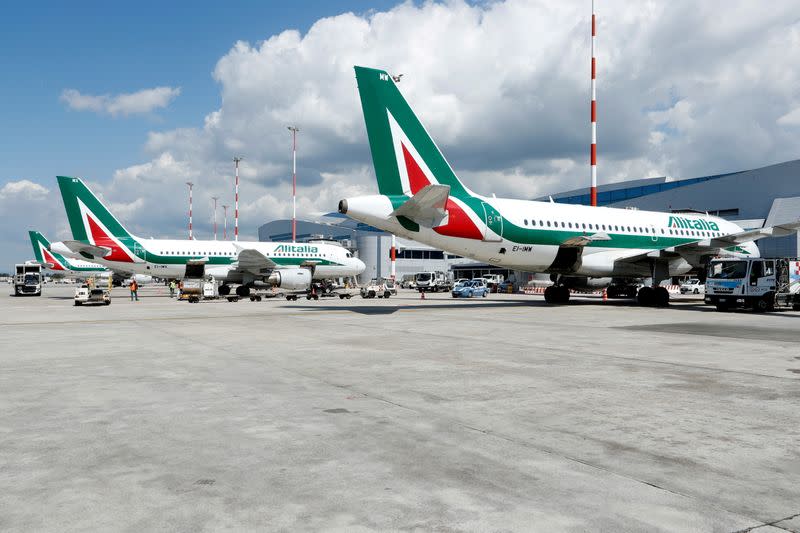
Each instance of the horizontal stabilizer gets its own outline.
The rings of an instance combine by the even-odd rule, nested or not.
[[[421,189],[413,196],[393,211],[390,215],[396,217],[403,216],[423,226],[431,228],[443,225],[448,215],[445,208],[450,192],[450,185],[427,185]]]
[[[107,247],[97,246],[74,240],[61,241],[61,244],[67,249],[68,253],[77,254],[83,254],[98,258],[102,258],[110,254],[112,250]],[[58,253],[63,253],[62,250],[54,249],[58,243],[51,243],[51,251]]]

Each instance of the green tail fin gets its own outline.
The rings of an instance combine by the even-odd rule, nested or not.
[[[28,232],[34,252],[34,256],[37,262],[43,263],[44,259],[42,249],[43,245],[46,249],[49,245],[49,241],[40,233],[36,231],[31,230]]]
[[[40,232],[29,230],[29,234],[35,257],[38,263],[53,265],[49,268],[53,270],[72,270],[73,266],[67,258],[60,254],[49,250],[50,241],[43,236]]]
[[[401,94],[392,77],[385,71],[356,66],[355,72],[374,165],[380,193],[386,195],[412,195],[428,184],[450,185],[450,195],[460,199],[473,195],[460,181],[424,127]]]
[[[67,214],[73,238],[86,242],[90,242],[92,228],[87,220],[87,213],[96,222],[100,223],[110,234],[119,239],[133,237],[99,199],[94,195],[80,178],[57,176],[58,183]]]
[[[125,262],[133,262],[140,251],[141,247],[134,236],[120,223],[106,207],[88,188],[80,178],[58,176],[57,179],[74,239],[91,244],[108,248],[112,251],[104,258],[110,261]]]

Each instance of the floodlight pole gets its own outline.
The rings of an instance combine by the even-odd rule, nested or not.
[[[222,205],[222,206],[224,213],[224,231],[223,238],[226,242],[227,240],[227,210],[229,206],[227,205]]]
[[[193,199],[192,196],[193,182],[185,182],[189,190],[189,213],[188,211],[189,219],[188,226],[189,236],[189,240],[193,240],[192,225],[192,203]]]
[[[288,130],[292,132],[293,143],[292,152],[293,162],[292,185],[292,199],[293,203],[292,220],[292,243],[296,242],[296,135],[299,130],[299,128],[295,126],[288,126]]]

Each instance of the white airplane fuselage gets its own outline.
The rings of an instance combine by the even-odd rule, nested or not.
[[[569,274],[591,277],[641,277],[650,275],[647,265],[616,262],[619,258],[651,253],[669,246],[707,241],[720,236],[742,232],[741,227],[718,217],[696,214],[658,212],[482,197],[481,201],[489,205],[501,216],[495,224],[480,219],[476,226],[485,228],[481,239],[455,237],[438,233],[436,229],[420,225],[416,231],[409,230],[392,214],[394,207],[388,196],[374,195],[346,199],[346,214],[354,219],[406,238],[415,240],[446,251],[505,268],[530,272],[552,272],[561,246],[558,242],[565,234],[587,236],[605,234],[609,240],[598,240],[580,248],[580,257]],[[669,276],[683,275],[696,266],[679,256],[669,260]],[[759,256],[758,247],[752,242],[740,244],[739,251],[730,251],[731,255]],[[504,231],[503,224],[516,226],[514,232]],[[519,239],[510,238],[507,233],[525,236]],[[464,209],[470,217],[475,218],[474,212]]]

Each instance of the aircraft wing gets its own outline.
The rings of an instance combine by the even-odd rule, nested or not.
[[[256,249],[249,248],[245,248],[235,245],[235,248],[238,250],[236,270],[250,272],[256,274],[264,274],[279,267],[278,265],[268,257]]]
[[[608,241],[612,239],[607,233],[599,232],[592,235],[584,235],[570,238],[563,242],[561,246],[574,247],[580,247],[585,246],[593,242],[602,241]]]
[[[665,249],[668,251],[701,253],[702,252],[711,253],[715,250],[722,249],[767,237],[776,237],[787,236],[797,232],[800,228],[800,219],[798,221],[745,231],[729,235],[722,236],[677,246]]]
[[[428,185],[419,190],[416,194],[397,208],[390,214],[393,216],[403,216],[425,227],[434,227],[442,225],[444,220],[447,216],[447,212],[445,208],[449,196],[450,190],[450,185]]]
[[[698,241],[676,246],[667,247],[646,252],[641,252],[627,256],[617,257],[615,262],[628,263],[635,263],[645,260],[658,258],[683,256],[692,264],[697,263],[696,259],[703,256],[717,255],[720,251],[733,246],[767,237],[777,237],[790,235],[800,230],[800,221],[790,222],[773,226],[744,231],[737,233]]]

